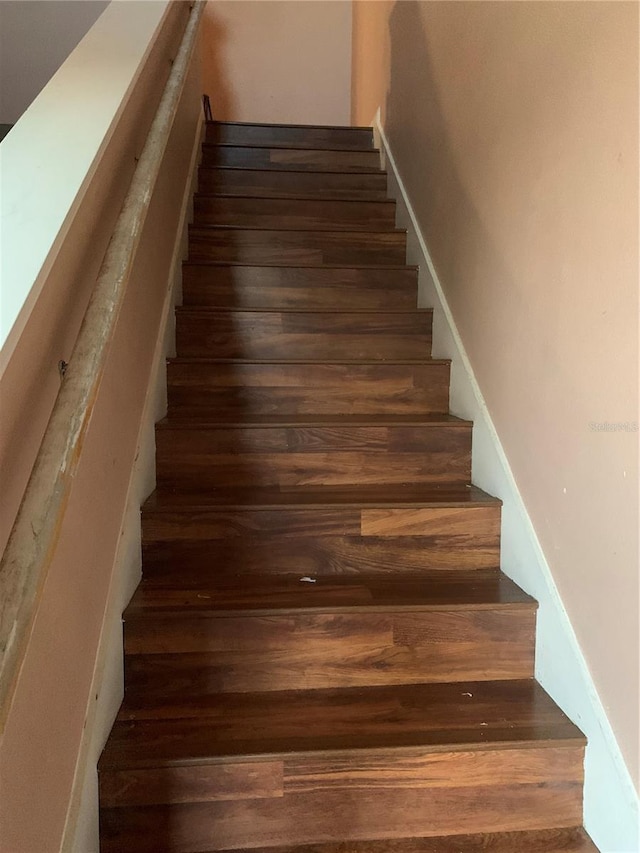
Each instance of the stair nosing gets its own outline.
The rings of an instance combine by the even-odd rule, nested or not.
[[[252,166],[243,166],[221,165],[201,163],[198,168],[201,169],[207,169],[218,170],[222,169],[245,172],[283,172],[291,174],[345,174],[354,176],[373,175],[383,175],[387,177],[386,170],[379,168],[359,167],[354,169],[334,167],[330,169],[322,168],[308,168],[304,169],[296,168],[278,167],[273,165],[260,167]]]
[[[440,419],[425,420],[411,415],[407,421],[394,421],[385,415],[379,415],[375,421],[362,419],[356,415],[347,417],[352,418],[345,422],[345,415],[327,415],[323,417],[314,416],[308,420],[296,420],[295,416],[277,416],[278,420],[263,422],[251,420],[255,415],[248,414],[245,419],[219,420],[212,418],[207,420],[190,417],[181,421],[168,415],[156,422],[155,428],[161,430],[186,429],[208,430],[227,429],[248,429],[309,428],[376,428],[401,427],[412,428],[435,428],[450,427],[456,429],[469,429],[473,427],[473,421],[450,415],[447,420],[443,415]]]
[[[400,365],[438,365],[442,366],[451,364],[451,359],[428,358],[416,359],[328,359],[319,358],[313,359],[308,358],[298,359],[259,359],[221,358],[198,356],[176,356],[167,359],[167,363],[173,364],[180,363],[242,364],[259,364],[263,365],[274,364],[290,364],[301,365],[305,364],[324,365],[336,365],[340,364],[353,365],[389,366]]]
[[[243,306],[213,306],[209,305],[199,306],[190,306],[179,305],[175,308],[176,314],[194,314],[199,315],[206,314],[229,313],[289,314],[325,314],[341,316],[350,315],[365,315],[402,316],[409,315],[426,316],[434,314],[432,308],[384,309],[360,309],[304,308],[276,307],[254,308]]]
[[[206,126],[214,127],[219,125],[226,126],[253,127],[258,127],[277,128],[275,127],[288,128],[316,129],[331,130],[362,131],[373,132],[373,126],[333,125],[305,124],[271,123],[267,122],[249,122],[216,120],[214,119],[205,121]]]
[[[207,502],[204,495],[196,494],[191,495],[194,499],[192,503],[171,503],[167,502],[159,507],[149,507],[149,503],[160,490],[156,488],[143,504],[142,508],[145,514],[156,514],[175,513],[181,511],[205,511],[209,512],[240,511],[254,512],[259,511],[271,511],[277,509],[285,509],[289,511],[305,511],[315,509],[332,509],[341,510],[349,508],[372,510],[379,509],[396,509],[419,508],[424,509],[451,508],[502,507],[503,501],[499,498],[482,492],[483,496],[466,501],[451,499],[445,500],[412,498],[412,499],[389,500],[379,499],[370,503],[362,500],[355,500],[345,495],[341,501],[329,502],[321,499],[301,505],[278,501],[276,496],[269,502],[261,501],[257,498],[251,502],[239,503],[232,500],[224,504]]]
[[[353,605],[295,606],[261,608],[195,609],[188,606],[158,609],[142,607],[130,613],[126,610],[123,616],[124,624],[138,620],[179,619],[187,616],[192,619],[223,619],[256,618],[297,615],[333,615],[387,613],[413,613],[487,611],[496,610],[536,611],[539,603],[531,601],[470,603],[466,604],[435,604],[413,605],[390,604],[386,605]],[[128,657],[142,656],[157,653],[141,652],[135,653],[125,652]]]

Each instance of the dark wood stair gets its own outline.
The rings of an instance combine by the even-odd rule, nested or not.
[[[200,166],[198,185],[200,193],[221,193],[255,197],[269,195],[281,198],[294,198],[312,195],[320,199],[326,198],[372,200],[387,199],[387,175],[381,171],[372,171],[366,174],[341,171],[328,171],[253,169],[226,167],[214,167]]]
[[[405,265],[406,233],[394,226],[394,204],[385,199],[386,180],[370,129],[208,123],[183,280],[184,304],[176,312],[177,357],[168,364],[168,414],[156,428],[157,487],[143,507],[143,580],[125,612],[125,699],[100,763],[102,853],[481,853],[593,853],[596,849],[581,828],[584,737],[533,679],[536,603],[500,571],[500,501],[471,485],[471,423],[449,414],[449,361],[431,358],[431,311],[417,309],[417,268]]]
[[[205,142],[203,146],[202,165],[209,167],[227,167],[282,170],[323,171],[330,170],[361,173],[380,172],[380,152],[372,148],[360,149],[347,149],[336,147],[316,149],[293,144],[287,146],[271,144],[265,145],[210,144]]]

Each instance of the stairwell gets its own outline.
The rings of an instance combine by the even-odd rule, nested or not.
[[[184,304],[177,311],[177,357],[168,364],[169,416],[157,425],[157,488],[143,507],[143,579],[125,614],[126,697],[100,763],[102,853],[203,853],[250,850],[291,853],[584,853],[597,850],[581,828],[584,738],[533,678],[536,603],[500,572],[500,501],[470,485],[472,424],[448,414],[449,363],[430,357],[431,312],[417,309],[417,268],[406,266],[406,234],[398,229],[370,129],[208,123],[183,280]]]

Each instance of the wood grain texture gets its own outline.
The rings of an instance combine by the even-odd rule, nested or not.
[[[201,166],[198,172],[198,190],[203,193],[222,193],[249,196],[259,194],[293,198],[301,196],[314,196],[320,198],[383,199],[387,197],[387,176],[385,172],[354,173],[331,171],[280,171],[269,169],[218,168]]]
[[[177,309],[177,353],[168,366],[169,413],[156,427],[157,487],[143,507],[143,580],[125,612],[125,699],[100,762],[102,853],[206,853],[257,850],[274,853],[592,853],[596,849],[577,827],[581,819],[584,737],[533,679],[536,603],[499,571],[501,502],[471,485],[471,424],[448,415],[450,362],[430,358],[431,313],[417,310],[417,269],[406,266],[406,233],[394,227],[394,205],[384,200],[386,180],[370,129],[209,123],[183,274],[184,307]]]
[[[364,688],[261,693],[178,695],[166,698],[127,694],[101,762],[101,768],[155,759],[172,760],[179,754],[181,740],[190,744],[183,758],[255,755],[269,756],[282,753],[323,751],[336,755],[345,750],[389,750],[397,747],[440,750],[454,746],[483,749],[489,744],[510,746],[523,743],[574,742],[584,746],[584,737],[534,680],[422,684]],[[173,723],[179,731],[174,739],[168,736]],[[161,726],[150,722],[165,721]]]
[[[380,152],[374,149],[366,150],[343,150],[296,148],[226,145],[213,145],[205,143],[202,149],[202,162],[204,166],[253,168],[287,170],[287,169],[320,171],[329,170],[338,170],[354,172],[380,171]]]
[[[305,511],[311,509],[331,510],[336,518],[345,510],[394,510],[398,512],[433,509],[451,511],[464,508],[500,509],[502,501],[473,486],[448,485],[433,487],[417,484],[385,484],[362,486],[308,486],[291,488],[275,487],[235,487],[220,488],[205,495],[185,491],[156,489],[144,504],[145,510],[156,511],[172,511],[176,508],[183,507],[195,510],[220,508],[231,509]],[[404,519],[399,515],[400,522],[404,523]]]
[[[438,610],[422,613],[314,613],[206,618],[202,614],[190,616],[170,613],[130,619],[126,630],[127,690],[133,694],[141,692],[148,696],[173,696],[179,693],[276,691],[398,684],[507,679],[532,677],[535,616],[533,609],[503,607],[492,610]]]
[[[217,415],[251,416],[257,414],[293,415],[298,414],[412,414],[443,413],[448,411],[450,365],[447,361],[427,360],[421,363],[406,364],[389,362],[367,363],[254,363],[184,360],[172,360],[167,367],[169,410],[172,415],[185,416],[208,412]]]
[[[417,269],[410,267],[387,268],[355,267],[336,268],[312,267],[264,267],[232,265],[183,264],[183,305],[191,307],[284,308],[304,310],[332,309],[337,310],[407,310],[417,307]]]
[[[341,485],[373,483],[469,483],[471,474],[471,428],[451,425],[418,427],[368,426],[342,426],[338,420],[334,425],[318,427],[297,426],[281,427],[207,428],[200,426],[190,428],[173,428],[169,425],[156,431],[157,482],[194,491],[228,485],[311,485],[315,483]]]
[[[204,567],[199,571],[175,572],[172,579],[165,577],[165,584],[145,576],[125,612],[125,620],[156,613],[216,613],[225,615],[238,611],[276,615],[281,610],[340,612],[387,612],[389,608],[408,612],[438,609],[448,610],[494,609],[501,605],[521,605],[527,608],[535,607],[535,602],[503,574],[497,571],[423,571],[422,575],[396,573],[348,576],[323,576],[310,583],[301,582],[299,574],[239,574],[208,570]]]
[[[157,519],[144,518],[146,541],[143,553],[145,582],[171,586],[177,577],[187,584],[196,578],[212,573],[257,574],[293,574],[316,577],[367,574],[421,573],[425,571],[479,571],[499,568],[499,533],[492,532],[469,534],[459,537],[435,534],[431,536],[363,537],[356,535],[259,535],[233,536],[223,539],[153,539],[153,534],[169,533],[179,526],[166,519],[164,525]],[[187,522],[188,529],[204,533],[207,524],[202,518],[200,526]]]
[[[251,145],[275,145],[317,148],[348,149],[360,149],[373,148],[373,132],[371,128],[287,125],[222,122],[211,122],[206,124],[205,139],[206,143]]]
[[[345,358],[375,360],[413,358],[429,358],[431,350],[431,312],[373,313],[271,311],[182,309],[176,313],[176,346],[179,357],[203,357],[269,359],[295,358],[304,359]]]
[[[350,229],[395,228],[395,202],[388,200],[367,201],[359,200],[333,200],[308,198],[284,199],[269,197],[242,197],[230,195],[207,195],[199,194],[194,197],[194,221],[196,225],[219,225],[284,229],[294,229],[313,228],[335,230],[338,225]]]
[[[403,265],[406,261],[406,233],[401,230],[321,230],[288,230],[189,226],[189,262],[213,261],[252,264],[325,264],[348,265],[372,264],[377,265]]]
[[[581,782],[550,784],[496,785],[481,787],[353,791],[348,797],[343,791],[290,794],[281,800],[264,800],[131,808],[126,810],[104,810],[102,814],[103,853],[122,853],[123,847],[143,853],[191,853],[264,844],[305,843],[338,839],[358,839],[480,832],[510,831],[575,825],[581,818]]]
[[[257,761],[249,762],[170,765],[140,768],[106,769],[100,773],[100,799],[103,807],[138,806],[171,803],[208,802],[245,799],[251,800],[284,797],[283,761]]]
[[[302,847],[282,846],[263,848],[251,848],[251,853],[597,853],[597,849],[585,831],[578,827],[542,830],[446,836],[426,838],[410,838],[358,841],[342,841],[316,844]],[[249,847],[237,848],[235,853],[250,853]],[[232,853],[228,849],[220,853]]]

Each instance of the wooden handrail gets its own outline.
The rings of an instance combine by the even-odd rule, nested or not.
[[[96,399],[110,344],[123,302],[134,259],[195,47],[197,33],[205,2],[197,0],[192,5],[184,35],[111,238],[29,480],[0,565],[0,731],[4,730],[37,605],[60,534],[65,509],[79,462],[84,439]]]

